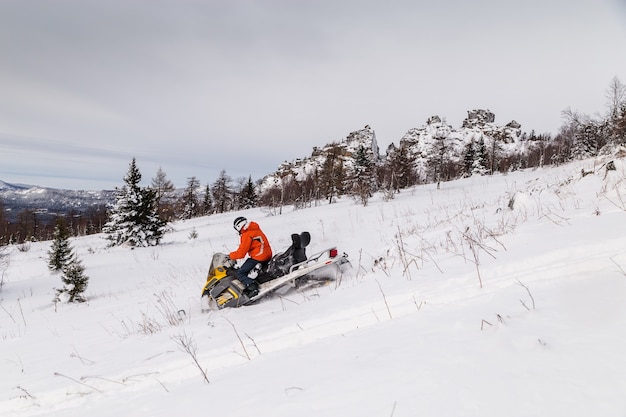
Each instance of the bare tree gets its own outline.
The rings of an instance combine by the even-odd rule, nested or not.
[[[626,104],[626,86],[620,82],[620,80],[615,76],[611,81],[606,93],[607,102],[607,106],[609,110],[609,119],[614,120],[618,116],[623,105]]]
[[[163,197],[167,197],[173,192],[175,188],[172,182],[168,178],[167,180],[166,174],[160,166],[155,176],[152,180],[151,186],[155,190],[157,202]]]
[[[156,204],[158,212],[160,218],[167,221],[171,220],[174,210],[171,203],[166,200],[172,199],[175,188],[173,184],[166,176],[166,174],[160,166],[155,176],[152,180],[151,187],[156,193]]]

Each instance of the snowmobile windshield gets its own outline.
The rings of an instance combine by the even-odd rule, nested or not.
[[[231,262],[227,254],[221,253],[215,253],[212,258],[212,259],[209,270],[209,275],[214,275],[215,268],[222,266],[227,266],[231,265]]]

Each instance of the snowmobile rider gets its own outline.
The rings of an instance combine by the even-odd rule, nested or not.
[[[234,221],[233,226],[240,236],[240,241],[239,248],[235,251],[229,253],[230,259],[235,260],[243,259],[247,255],[249,256],[239,268],[237,271],[237,278],[245,287],[244,294],[251,298],[257,295],[259,291],[259,284],[248,276],[248,275],[257,264],[269,261],[272,257],[272,249],[266,236],[262,231],[257,223],[253,221],[249,222],[245,217],[237,217]]]

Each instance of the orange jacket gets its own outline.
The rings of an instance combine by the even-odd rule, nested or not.
[[[247,253],[252,258],[258,261],[263,262],[270,260],[272,256],[272,250],[267,238],[257,223],[252,221],[241,231],[240,238],[240,244],[237,250],[230,253],[229,257],[234,260],[245,258]]]

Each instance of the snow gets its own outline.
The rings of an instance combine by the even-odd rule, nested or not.
[[[0,296],[0,416],[196,416],[222,413],[232,416],[552,416],[626,416],[626,162],[616,159],[617,171],[604,171],[601,161],[587,160],[558,167],[473,178],[404,190],[389,202],[376,194],[365,208],[349,198],[300,210],[283,208],[282,213],[260,208],[174,223],[160,246],[146,248],[108,247],[102,234],[71,239],[90,279],[84,304],[53,303],[54,288],[61,285],[60,277],[47,271],[47,253],[52,242],[7,247],[8,263],[0,267],[4,283]],[[349,255],[353,268],[328,286],[288,294],[242,308],[209,311],[200,296],[212,254],[234,249],[238,241],[230,223],[240,214],[259,222],[278,253],[289,245],[291,232],[311,231],[310,254],[335,245]],[[595,174],[581,176],[581,168]]]

